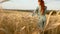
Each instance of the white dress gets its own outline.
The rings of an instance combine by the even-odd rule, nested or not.
[[[34,9],[34,12],[33,17],[36,13],[38,15],[39,21],[37,25],[38,25],[41,30],[43,30],[45,25],[46,25],[46,14],[45,16],[47,7],[45,7],[45,10],[43,15],[41,15],[41,10],[40,12],[41,7],[37,7],[35,11]]]
[[[45,7],[44,14],[42,16],[40,10],[38,11],[39,15],[38,13],[39,19],[39,21],[38,26],[39,26],[41,30],[44,30],[44,28],[46,24],[46,14],[47,10],[46,12],[47,7]]]

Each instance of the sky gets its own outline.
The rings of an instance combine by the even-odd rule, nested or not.
[[[34,10],[38,5],[37,1],[39,0],[12,0],[2,3],[3,8],[6,9],[18,9],[21,10],[19,9],[28,10]],[[45,2],[46,7],[47,5],[47,10],[60,10],[60,0],[44,0]]]

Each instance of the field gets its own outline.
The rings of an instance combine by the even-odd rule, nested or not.
[[[41,31],[38,26],[37,24],[38,22],[38,16],[37,15],[33,16],[32,17],[32,12],[23,11],[13,10],[3,10],[1,11],[0,12],[0,34],[39,34]],[[54,11],[50,12],[51,13],[47,14],[46,13],[47,21],[46,23],[47,23],[44,30],[44,34],[60,34],[60,16],[57,11],[57,14],[55,14],[52,12]],[[55,15],[51,15],[52,13]],[[41,34],[42,34],[42,33],[41,32]]]

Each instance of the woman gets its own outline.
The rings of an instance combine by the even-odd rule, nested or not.
[[[39,11],[38,11],[40,15],[39,16],[39,23],[38,24],[41,30],[43,30],[46,23],[46,18],[45,14],[46,10],[47,7],[45,5],[43,0],[38,0],[39,7]]]

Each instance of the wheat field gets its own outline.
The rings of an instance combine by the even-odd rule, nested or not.
[[[41,30],[39,28],[37,24],[38,22],[38,16],[37,15],[33,16],[32,17],[32,12],[28,12],[20,11],[16,11],[12,10],[14,11],[10,10],[3,10],[1,11],[0,12],[0,34],[39,34]],[[53,11],[48,14],[46,14],[47,19],[46,23],[47,23],[44,30],[44,34],[60,34],[60,16],[58,11],[56,15],[50,15],[54,12]],[[41,34],[42,34],[42,33],[41,32]]]

